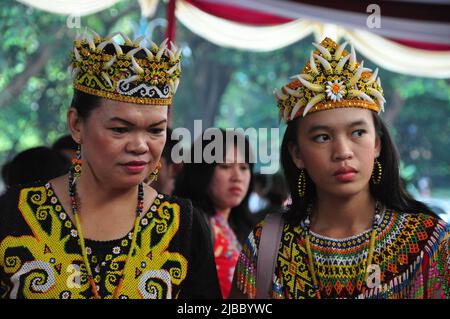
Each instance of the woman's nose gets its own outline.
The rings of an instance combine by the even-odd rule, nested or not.
[[[138,154],[142,154],[148,152],[149,148],[147,140],[144,136],[138,135],[139,136],[135,136],[128,144],[128,146],[127,151]]]
[[[351,148],[350,142],[345,138],[341,137],[334,140],[334,148],[333,159],[338,161],[341,160],[345,160],[353,157],[353,152]]]
[[[240,181],[242,178],[242,172],[241,172],[239,164],[234,164],[231,171],[231,179],[234,181]]]

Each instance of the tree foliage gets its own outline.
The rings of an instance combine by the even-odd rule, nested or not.
[[[0,30],[2,37],[0,44],[0,164],[4,163],[19,151],[38,145],[49,145],[59,136],[66,133],[65,117],[72,93],[70,78],[67,71],[69,53],[76,30],[67,27],[67,17],[38,11],[13,0],[7,0],[0,13]],[[274,88],[279,88],[303,68],[314,39],[310,37],[290,46],[273,52],[257,53],[218,47],[195,35],[178,23],[177,30],[177,43],[183,47],[183,72],[181,84],[175,98],[172,113],[174,127],[183,126],[192,129],[194,119],[202,119],[204,128],[215,125],[220,127],[265,128],[278,127],[278,113],[272,93]],[[449,188],[450,174],[450,140],[450,88],[449,81],[408,76],[381,70],[380,74],[387,101],[385,118],[395,138],[405,167],[414,167],[411,182],[415,182],[421,176],[431,176],[435,185]],[[116,6],[97,14],[81,18],[81,26],[91,28],[103,34],[119,30],[131,35],[148,29],[151,22],[141,19],[138,1],[121,1]],[[162,40],[164,34],[162,29],[147,31],[156,42]],[[165,17],[165,8],[161,3],[155,17]],[[376,67],[366,59],[366,66]]]

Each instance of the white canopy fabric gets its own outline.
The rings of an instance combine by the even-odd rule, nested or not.
[[[282,48],[300,40],[307,36],[314,30],[315,26],[308,21],[302,21],[298,20],[280,25],[272,26],[252,26],[229,21],[206,13],[184,1],[178,1],[176,7],[176,18],[191,31],[213,43],[220,46],[253,51],[270,51]]]
[[[209,41],[221,46],[254,51],[269,51],[282,48],[300,40],[311,34],[315,35],[317,41],[322,40],[326,35],[337,41],[341,38],[348,40],[360,52],[369,59],[384,68],[392,71],[410,75],[437,78],[450,78],[450,51],[433,51],[417,49],[399,44],[374,33],[352,28],[344,24],[339,26],[324,22],[326,14],[321,19],[318,15],[316,20],[307,20],[303,19],[271,26],[256,26],[230,21],[207,13],[190,4],[185,0],[177,0],[175,13],[178,20],[190,30]],[[16,0],[27,5],[50,12],[71,15],[75,14],[86,15],[103,10],[115,4],[121,0]],[[291,8],[290,14],[295,16],[294,3],[288,3],[284,1],[262,0],[239,0],[241,1],[229,0],[225,2],[258,9],[269,8],[278,2],[277,12],[281,13]],[[151,16],[159,0],[138,0],[144,16]],[[427,23],[428,28],[422,32],[424,36],[432,31],[433,24]],[[441,30],[435,34],[439,37],[450,30]],[[321,13],[318,11],[311,11],[311,17]],[[218,0],[217,2],[225,3],[224,0]],[[307,6],[302,9],[312,9]]]
[[[450,52],[433,52],[417,49],[407,47],[368,32],[352,30],[348,30],[344,32],[344,36],[348,41],[354,45],[355,49],[367,57],[376,64],[386,69],[403,74],[436,78],[450,78]]]
[[[274,26],[251,26],[238,23],[219,18],[204,12],[183,0],[178,0],[176,8],[176,18],[193,32],[209,41],[221,46],[254,51],[270,51],[284,47],[300,40],[313,33],[317,41],[321,41],[326,36],[332,37],[335,41],[344,38],[354,45],[356,50],[381,67],[398,73],[437,78],[450,78],[450,52],[431,51],[411,48],[369,32],[349,29],[330,24],[318,22],[299,20]]]
[[[368,18],[373,9],[367,8],[365,12],[358,12],[346,10],[345,1],[341,1],[342,4],[333,8],[322,5],[320,0],[315,2],[309,1],[293,0],[289,1],[285,0],[204,0],[204,2],[233,6],[271,13],[273,15],[293,19],[302,19],[312,21],[319,21],[323,23],[333,23],[351,29],[367,29]],[[415,17],[411,16],[390,16],[385,11],[385,6],[387,6],[389,1],[382,0],[380,1],[374,1],[372,5],[378,6],[380,13],[380,27],[371,29],[370,32],[382,36],[403,39],[413,39],[418,41],[450,44],[450,23],[443,21],[432,21],[419,18],[427,12],[414,12]],[[402,0],[405,4],[400,4],[403,8],[403,12],[408,12],[407,8],[411,6],[416,2],[422,2],[425,4],[449,4],[449,0]],[[449,12],[448,10],[442,12],[442,16]]]
[[[34,7],[41,10],[53,13],[65,15],[78,15],[82,16],[98,12],[106,9],[116,4],[119,0],[54,0],[50,1],[46,0],[17,0],[17,1],[29,6]]]

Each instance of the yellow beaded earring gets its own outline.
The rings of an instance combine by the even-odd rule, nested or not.
[[[159,161],[156,166],[155,168],[151,173],[148,178],[147,183],[148,184],[152,183],[152,182],[157,180],[158,175],[159,171],[160,168],[161,170],[162,165],[160,161]]]
[[[72,163],[73,175],[75,179],[78,179],[81,174],[82,165],[81,154],[81,146],[82,145],[78,144],[76,152],[76,158],[74,158],[72,159]]]
[[[380,184],[380,183],[382,179],[382,166],[378,159],[375,159],[374,163],[374,167],[372,173],[371,179],[373,183],[373,184],[377,185]]]
[[[301,198],[305,197],[306,189],[306,182],[305,169],[300,169],[300,172],[298,180],[298,193],[300,198]]]

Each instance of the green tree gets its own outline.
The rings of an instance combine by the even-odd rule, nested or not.
[[[68,28],[65,16],[55,15],[30,8],[16,1],[6,0],[0,13],[0,31],[2,35],[0,46],[0,155],[0,165],[20,151],[38,145],[49,145],[59,136],[66,133],[66,114],[72,95],[71,80],[67,72],[68,57],[76,30]],[[203,128],[216,125],[221,127],[264,128],[278,127],[278,113],[272,92],[286,83],[292,75],[300,72],[312,47],[311,43],[314,39],[310,37],[280,50],[262,53],[250,52],[218,47],[197,36],[178,23],[177,28],[177,44],[183,48],[182,79],[172,110],[173,127],[185,126],[192,131],[194,119],[203,119]],[[380,72],[387,101],[384,117],[397,143],[405,167],[415,167],[409,177],[412,184],[422,176],[431,176],[434,186],[450,188],[450,154],[449,150],[450,122],[450,81],[407,76],[381,70]],[[113,7],[102,12],[81,18],[81,26],[92,28],[102,35],[119,30],[130,35],[145,32],[157,43],[164,38],[164,28],[149,30],[150,21],[141,18],[138,1],[122,1]],[[165,15],[165,6],[161,2],[154,19],[162,19]],[[366,66],[374,68],[370,61],[365,58]]]

